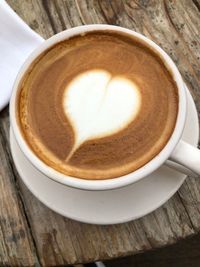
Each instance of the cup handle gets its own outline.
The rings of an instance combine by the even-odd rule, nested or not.
[[[180,167],[177,165],[174,167],[178,170],[185,173],[185,174],[189,174],[193,173],[196,174],[192,176],[200,176],[200,150],[197,148],[189,144],[182,140],[181,140],[176,147],[172,153],[169,159],[170,160],[181,165]],[[186,168],[182,168],[182,166],[184,167]]]

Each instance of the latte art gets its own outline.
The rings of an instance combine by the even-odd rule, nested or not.
[[[72,81],[67,87],[64,96],[63,107],[67,117],[70,121],[75,133],[75,142],[71,152],[67,159],[72,156],[72,153],[83,143],[88,140],[105,137],[118,132],[129,125],[129,123],[133,121],[139,110],[140,106],[140,94],[136,85],[127,79],[119,76],[112,76],[109,72],[102,70],[92,70],[81,74],[76,77]]]
[[[66,175],[86,179],[109,179],[124,175],[136,170],[154,158],[165,146],[174,130],[178,109],[178,95],[177,88],[172,76],[158,56],[149,48],[132,37],[117,32],[95,31],[81,36],[76,36],[55,45],[38,57],[32,64],[22,80],[19,89],[17,114],[20,127],[25,140],[35,155],[48,166]]]

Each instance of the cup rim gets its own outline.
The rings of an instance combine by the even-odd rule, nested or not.
[[[162,165],[169,157],[181,137],[184,127],[186,115],[186,94],[184,84],[181,76],[175,64],[169,56],[156,44],[151,40],[141,34],[129,29],[117,26],[104,24],[93,24],[89,25],[85,25],[72,28],[59,33],[46,40],[37,48],[29,56],[21,68],[18,74],[14,84],[10,102],[10,113],[11,127],[12,127],[17,141],[22,151],[31,163],[40,171],[49,178],[64,185],[80,189],[89,190],[109,190],[123,187],[138,181],[150,174]],[[73,36],[83,34],[84,32],[97,31],[103,31],[107,30],[112,31],[123,32],[136,38],[143,42],[157,53],[166,66],[170,69],[177,86],[179,100],[178,111],[175,128],[170,138],[164,147],[154,158],[138,169],[128,174],[116,178],[100,180],[89,180],[68,176],[62,173],[61,173],[50,167],[40,159],[36,155],[31,149],[23,137],[16,117],[16,103],[15,103],[20,81],[31,64],[39,55],[57,43]]]

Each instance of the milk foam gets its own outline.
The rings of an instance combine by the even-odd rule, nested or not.
[[[141,103],[141,98],[139,90],[136,84],[122,76],[113,76],[108,72],[104,70],[92,70],[83,73],[75,77],[66,88],[64,93],[63,104],[64,112],[71,123],[75,133],[75,144],[68,158],[72,155],[75,150],[84,142],[88,140],[99,138],[111,135],[118,132],[127,126],[135,118],[139,111]]]

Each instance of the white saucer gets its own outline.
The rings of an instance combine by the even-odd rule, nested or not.
[[[16,141],[12,130],[11,129],[10,137],[11,149],[14,161],[18,171],[24,183],[29,189],[40,201],[53,210],[64,216],[78,221],[95,224],[113,224],[126,222],[143,216],[151,212],[159,207],[169,199],[179,188],[187,176],[165,166],[163,166],[146,178],[136,183],[123,188],[117,189],[110,191],[101,191],[97,192],[93,191],[85,191],[67,187],[51,180],[34,168],[32,164],[25,158]],[[195,146],[197,145],[199,134],[199,128],[197,112],[192,98],[188,90],[188,112],[186,124],[183,135],[184,140]]]

